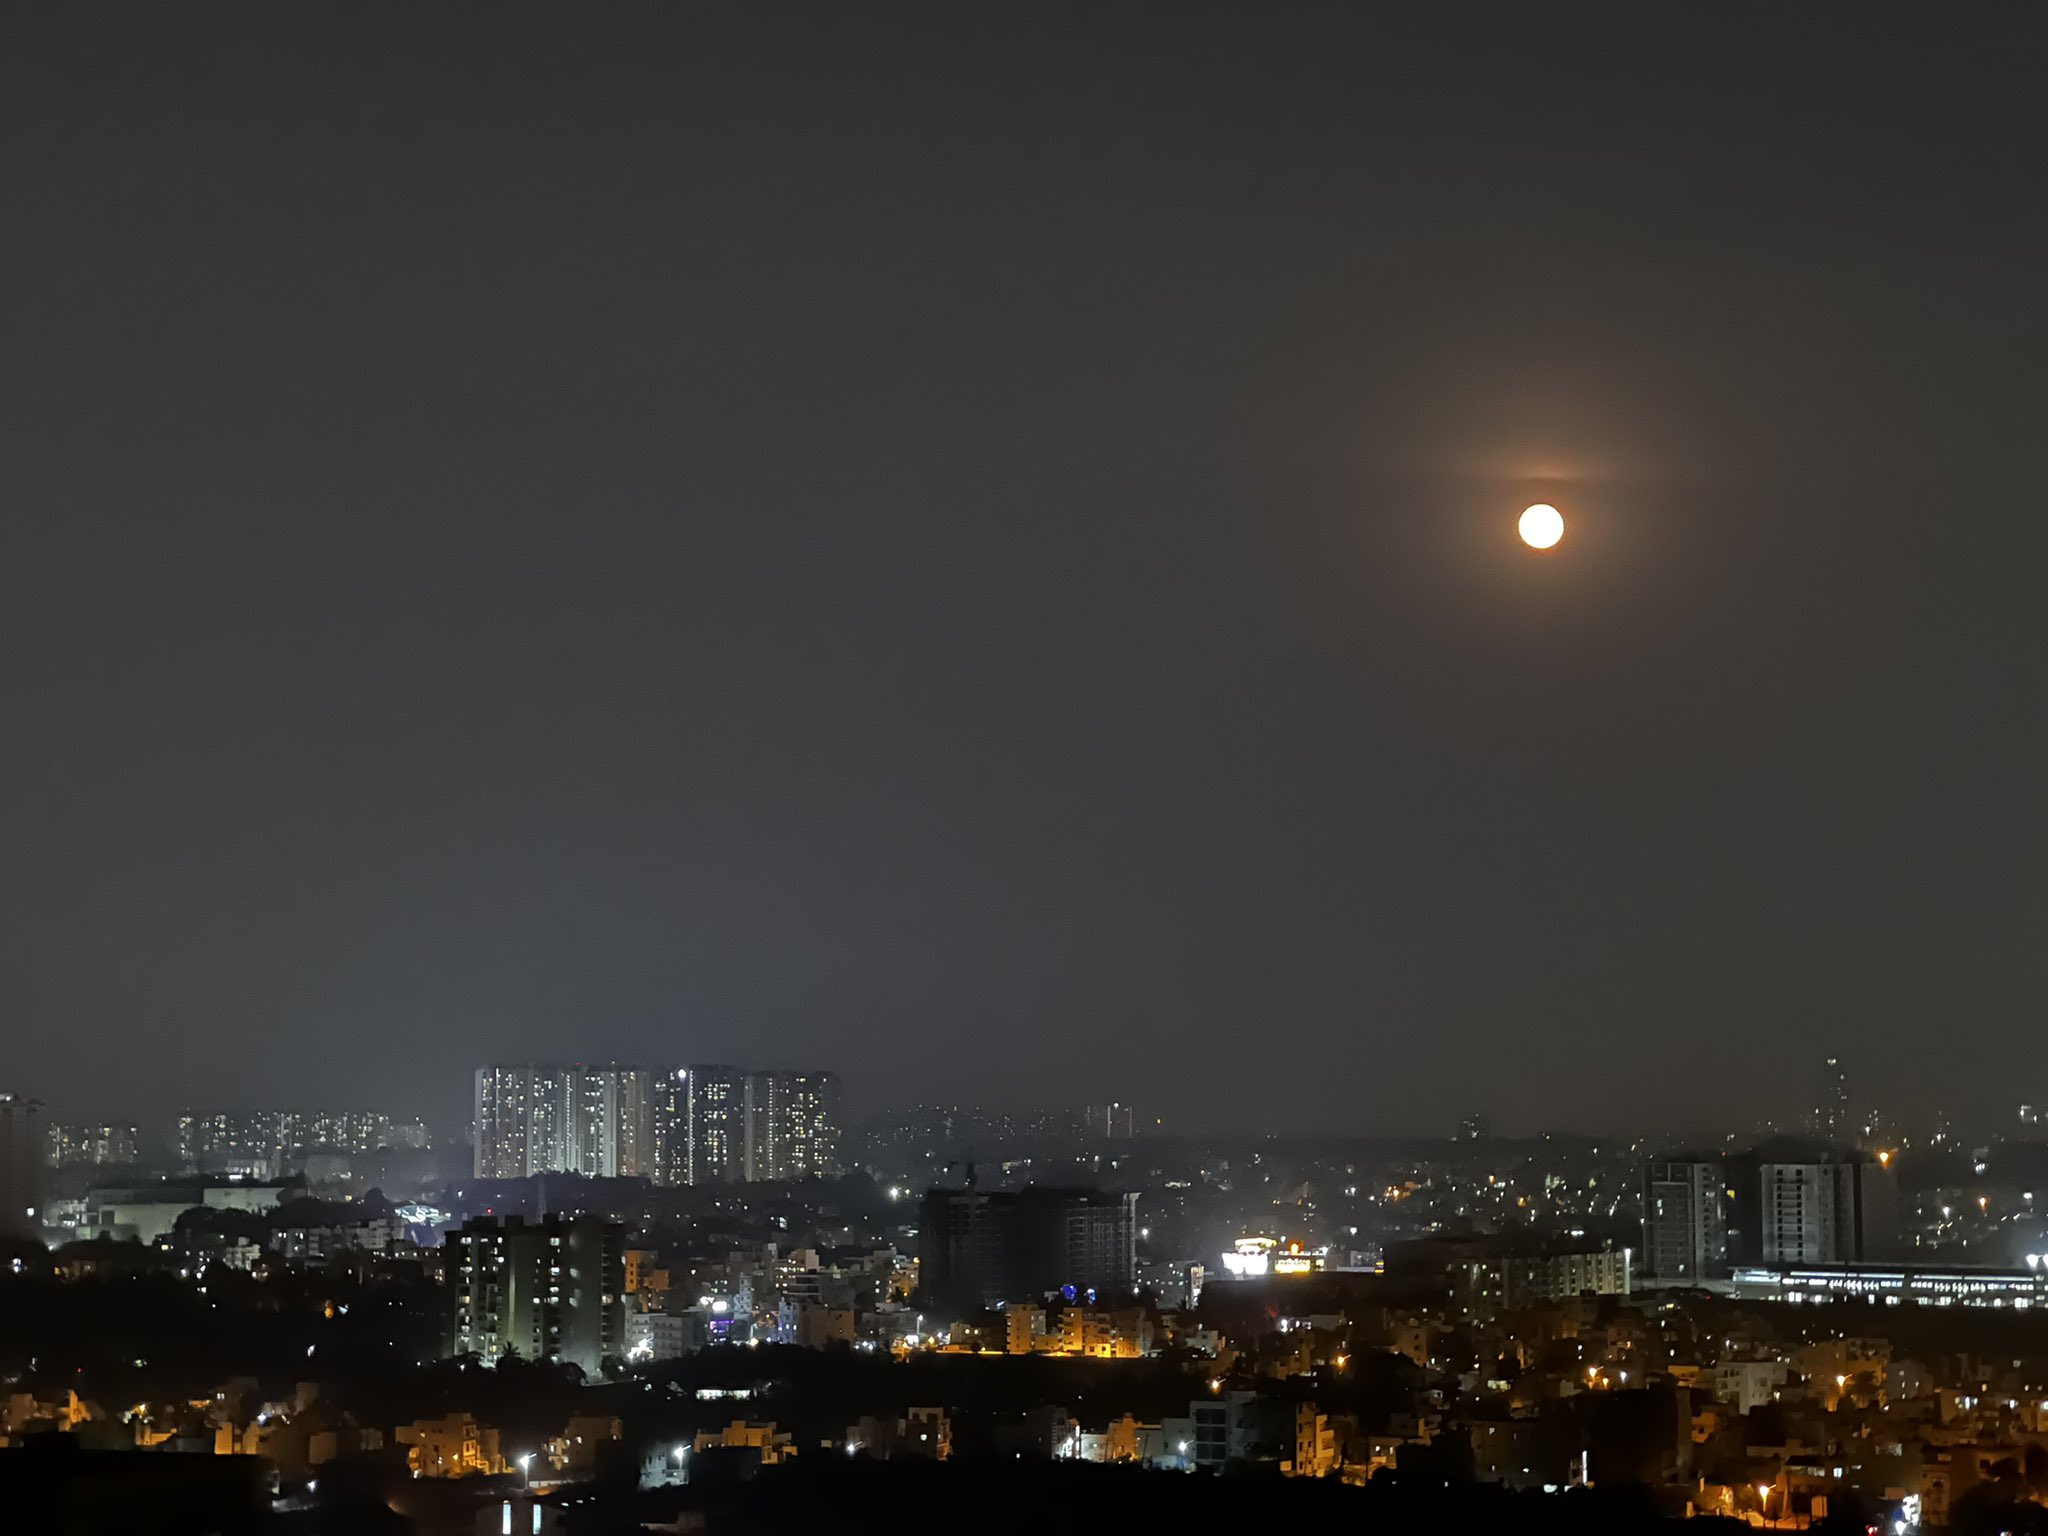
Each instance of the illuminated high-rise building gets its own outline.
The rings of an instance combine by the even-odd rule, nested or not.
[[[85,1166],[97,1167],[133,1165],[139,1159],[139,1130],[135,1125],[52,1125],[47,1129],[46,1154],[49,1167],[60,1169]]]
[[[617,1125],[615,1155],[618,1176],[655,1178],[658,1174],[658,1147],[654,1127],[654,1113],[660,1073],[641,1069],[617,1071]]]
[[[476,1177],[509,1179],[551,1172],[576,1172],[599,1177],[647,1177],[666,1184],[799,1180],[834,1175],[840,1170],[839,1079],[831,1072],[753,1072],[723,1064],[657,1072],[634,1068],[495,1067],[479,1069],[475,1077]]]
[[[653,1114],[656,1074],[636,1068],[513,1066],[480,1068],[475,1075],[475,1177],[504,1179],[570,1171],[596,1177],[652,1177],[656,1170]]]
[[[456,1290],[452,1353],[474,1354],[491,1366],[514,1355],[526,1360],[574,1363],[594,1378],[606,1360],[625,1356],[624,1230],[620,1224],[595,1217],[549,1217],[533,1223],[514,1218],[478,1218],[446,1236],[451,1283]]]
[[[415,1144],[425,1144],[424,1128],[416,1121],[395,1129],[388,1115],[375,1111],[301,1112],[272,1110],[243,1113],[200,1114],[187,1109],[176,1119],[171,1141],[180,1168],[187,1173],[239,1174],[250,1177],[278,1177],[304,1169],[309,1157],[317,1153],[367,1154],[409,1138]]]
[[[748,1176],[749,1104],[746,1073],[725,1064],[689,1067],[687,1074],[690,1099],[688,1143],[689,1150],[688,1181],[693,1184],[740,1181]]]
[[[656,1074],[643,1070],[610,1066],[602,1068],[577,1068],[574,1074],[574,1106],[569,1171],[596,1177],[653,1177],[656,1172],[652,1114]]]
[[[478,1178],[511,1179],[569,1168],[569,1130],[572,1119],[573,1087],[569,1069],[539,1066],[503,1066],[479,1068],[475,1076],[475,1132],[474,1173]]]
[[[839,1171],[839,1091],[837,1075],[830,1072],[767,1071],[749,1074],[746,1081],[747,1121],[745,1176],[751,1181],[794,1181],[833,1175]]]
[[[0,1235],[32,1239],[40,1238],[42,1222],[40,1177],[45,1148],[37,1124],[40,1102],[12,1093],[0,1093]]]
[[[653,1093],[652,1120],[656,1183],[679,1186],[691,1183],[692,1096],[690,1070],[674,1069],[656,1074]]]

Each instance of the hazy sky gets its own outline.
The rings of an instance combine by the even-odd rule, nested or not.
[[[1174,4],[9,8],[0,29],[0,1085],[41,1094],[60,1118],[272,1101],[456,1112],[489,1058],[717,1059],[840,1069],[854,1110],[925,1097],[1018,1106],[1120,1095],[1179,1124],[1428,1132],[1476,1110],[1509,1127],[1714,1126],[1809,1100],[1825,1053],[1896,1109],[1992,1110],[2047,1093],[2048,539],[2041,432],[2048,401],[2048,17],[2038,8]],[[1513,519],[1539,493],[1570,519],[1555,556],[1521,550]]]

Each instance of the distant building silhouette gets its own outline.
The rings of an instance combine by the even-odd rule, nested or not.
[[[1645,1274],[1667,1282],[1724,1278],[1738,1265],[1849,1264],[1896,1258],[1898,1245],[1896,1184],[1889,1160],[1819,1142],[1780,1137],[1725,1159],[1683,1154],[1651,1161],[1645,1168]]]
[[[1720,1156],[1681,1154],[1647,1164],[1644,1191],[1645,1233],[1643,1265],[1645,1275],[1667,1281],[1694,1281],[1726,1277],[1730,1269],[1728,1176]]]
[[[40,1171],[44,1160],[44,1146],[37,1122],[41,1106],[38,1101],[10,1093],[0,1093],[0,1236],[40,1239],[42,1226]]]
[[[1090,1189],[1046,1187],[1004,1192],[934,1187],[923,1197],[919,1234],[920,1284],[928,1306],[972,1310],[1010,1302],[1035,1301],[1071,1285],[1081,1297],[1093,1290],[1101,1300],[1128,1297],[1136,1287],[1137,1194]]]
[[[1731,1226],[1734,1252],[1740,1262],[1768,1265],[1850,1263],[1895,1258],[1898,1243],[1895,1183],[1890,1169],[1874,1157],[1828,1145],[1778,1137],[1729,1160],[1735,1194]]]
[[[46,1139],[47,1160],[50,1167],[60,1169],[79,1167],[128,1166],[139,1162],[139,1128],[134,1125],[107,1124],[95,1125],[53,1125],[48,1128]]]
[[[1130,1139],[1136,1135],[1134,1111],[1132,1105],[1113,1101],[1105,1104],[1090,1104],[1084,1108],[1083,1122],[1086,1134],[1092,1138],[1107,1139]]]

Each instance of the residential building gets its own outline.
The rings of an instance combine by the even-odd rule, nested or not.
[[[396,1442],[407,1447],[409,1467],[416,1477],[456,1478],[474,1475],[499,1475],[509,1470],[500,1450],[498,1429],[480,1424],[472,1414],[454,1413],[438,1419],[418,1421],[395,1428]]]
[[[37,1125],[40,1102],[15,1093],[0,1093],[0,1236],[39,1240],[42,1222],[41,1175],[44,1147]]]
[[[657,1072],[623,1067],[490,1067],[477,1070],[475,1083],[476,1177],[510,1179],[550,1172],[574,1172],[596,1177],[645,1177],[672,1185],[741,1181],[792,1181],[834,1175],[840,1168],[839,1084],[831,1072],[747,1071],[719,1064]]]
[[[1896,1189],[1888,1162],[1867,1155],[1817,1143],[1778,1137],[1729,1160],[1729,1187],[1733,1189],[1730,1254],[1736,1263],[1767,1266],[1858,1263],[1895,1257],[1897,1242]]]
[[[803,1348],[820,1350],[839,1345],[851,1347],[858,1337],[856,1313],[851,1309],[830,1307],[817,1303],[796,1303],[786,1299],[779,1305],[777,1338]]]
[[[594,1377],[606,1358],[624,1358],[628,1349],[623,1267],[623,1226],[599,1217],[549,1217],[530,1223],[518,1217],[476,1219],[448,1236],[449,1264],[456,1300],[451,1354],[474,1354],[489,1365],[509,1355],[574,1363]]]
[[[389,1209],[277,1227],[269,1237],[270,1250],[293,1262],[317,1262],[345,1253],[389,1254],[405,1239],[405,1224],[395,1211]],[[357,1208],[342,1207],[343,1212]]]
[[[1335,1427],[1329,1415],[1318,1411],[1316,1403],[1305,1401],[1296,1405],[1293,1459],[1283,1466],[1283,1472],[1294,1477],[1328,1477],[1338,1470],[1339,1460]]]
[[[1259,1403],[1256,1394],[1242,1390],[1233,1390],[1191,1402],[1189,1416],[1193,1424],[1192,1460],[1199,1469],[1220,1473],[1230,1461],[1250,1462],[1258,1433]]]
[[[504,1066],[479,1068],[475,1074],[474,1103],[476,1138],[473,1168],[477,1178],[510,1179],[556,1172],[579,1173],[594,1177],[654,1177],[657,1171],[655,1137],[656,1073],[610,1065],[601,1067]]]
[[[514,1066],[478,1068],[475,1079],[474,1108],[475,1137],[474,1172],[477,1178],[510,1179],[569,1169],[571,1158],[571,1141],[575,1096],[572,1070],[558,1067]]]
[[[693,1345],[691,1322],[686,1315],[657,1311],[629,1311],[626,1320],[627,1359],[631,1361],[674,1359],[691,1352]]]
[[[1011,1193],[935,1187],[922,1200],[919,1240],[921,1285],[928,1307],[978,1309],[1010,1302],[1034,1302],[1071,1285],[1075,1299],[1111,1301],[1133,1294],[1136,1270],[1137,1194],[1080,1188],[1035,1187]]]
[[[603,1464],[607,1447],[618,1444],[623,1438],[623,1423],[617,1416],[595,1414],[571,1416],[561,1434],[548,1442],[546,1454],[556,1474],[573,1481],[584,1481],[595,1475]]]
[[[1045,1352],[1051,1347],[1052,1336],[1048,1331],[1048,1314],[1043,1306],[1018,1302],[1005,1307],[1006,1349],[1008,1354],[1023,1355]]]
[[[745,1177],[750,1181],[795,1181],[837,1174],[839,1167],[839,1089],[837,1075],[829,1072],[763,1071],[746,1076]]]
[[[691,1070],[684,1068],[657,1073],[653,1089],[652,1132],[654,1139],[654,1181],[669,1186],[683,1186],[695,1182],[692,1176],[692,1112]]]
[[[273,1110],[246,1113],[198,1113],[187,1109],[174,1122],[172,1145],[182,1170],[188,1173],[233,1174],[253,1178],[275,1178],[306,1169],[310,1161],[325,1155],[370,1153],[393,1143],[395,1134],[388,1116],[378,1112],[358,1111],[303,1113]],[[414,1126],[423,1141],[424,1130]]]
[[[900,1443],[904,1455],[935,1460],[949,1460],[952,1453],[952,1424],[950,1416],[943,1408],[910,1406],[906,1411]]]
[[[741,1181],[748,1176],[749,1123],[747,1074],[728,1065],[691,1066],[687,1071],[689,1094],[687,1145],[689,1149],[688,1183],[697,1184]]]
[[[1646,1164],[1644,1194],[1645,1230],[1644,1271],[1659,1280],[1693,1282],[1727,1276],[1730,1266],[1728,1215],[1729,1206],[1728,1173],[1720,1158],[1694,1154],[1682,1154]]]
[[[734,1420],[722,1430],[699,1430],[692,1446],[693,1454],[701,1458],[707,1453],[743,1453],[748,1461],[763,1466],[774,1465],[797,1454],[793,1436],[789,1431],[779,1431],[774,1423]]]
[[[1746,1414],[1753,1409],[1773,1400],[1789,1376],[1789,1364],[1780,1360],[1722,1360],[1711,1369],[1710,1388],[1714,1398],[1735,1408],[1737,1412]]]
[[[644,1070],[609,1066],[601,1068],[578,1068],[575,1074],[575,1109],[572,1128],[572,1171],[595,1177],[655,1177],[656,1171],[653,1117],[657,1074]]]
[[[1058,1334],[1037,1343],[1038,1351],[1093,1358],[1141,1358],[1154,1353],[1155,1331],[1151,1319],[1140,1306],[1107,1312],[1070,1306],[1060,1314]]]
[[[84,1166],[126,1166],[139,1161],[139,1132],[135,1125],[53,1125],[47,1131],[47,1160],[50,1167],[60,1169]]]
[[[1490,1317],[1509,1310],[1586,1295],[1628,1296],[1631,1289],[1631,1250],[1585,1240],[1495,1244],[1493,1250],[1464,1264],[1465,1305],[1475,1316]]]
[[[1083,1113],[1084,1132],[1091,1138],[1108,1139],[1130,1139],[1136,1135],[1134,1110],[1129,1104],[1114,1101],[1107,1103],[1087,1105]]]

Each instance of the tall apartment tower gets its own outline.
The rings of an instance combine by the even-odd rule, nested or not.
[[[653,1177],[656,1172],[653,1119],[656,1074],[643,1070],[610,1066],[602,1068],[577,1068],[574,1073],[574,1112],[569,1171],[596,1177]]]
[[[707,1065],[688,1068],[690,1098],[689,1183],[738,1182],[748,1177],[749,1115],[748,1074],[728,1065]]]
[[[751,1181],[794,1181],[837,1174],[839,1167],[839,1084],[834,1073],[773,1071],[752,1073],[747,1077],[747,1108],[746,1177]]]
[[[597,1177],[651,1176],[655,1172],[653,1117],[655,1073],[618,1067],[499,1066],[476,1071],[474,1106],[476,1133],[474,1172],[477,1178],[510,1179],[554,1172],[575,1172]]]
[[[508,1357],[574,1363],[594,1378],[607,1358],[625,1357],[624,1230],[621,1224],[598,1217],[550,1217],[530,1223],[520,1218],[476,1218],[447,1237],[449,1274],[457,1292],[451,1354],[474,1354],[491,1366]]]
[[[529,1067],[485,1067],[476,1071],[474,1087],[474,1175],[481,1179],[526,1178],[546,1164],[548,1148],[538,1123],[541,1103],[549,1097],[549,1069]]]
[[[835,1175],[840,1167],[839,1082],[831,1072],[749,1072],[721,1064],[661,1072],[630,1068],[486,1067],[475,1074],[475,1177],[511,1180],[554,1171],[599,1177],[646,1177],[668,1184],[798,1180]]]
[[[1895,1257],[1898,1241],[1895,1186],[1889,1165],[1877,1158],[1824,1145],[1780,1137],[1729,1160],[1730,1186],[1735,1192],[1730,1247],[1739,1262],[1765,1265],[1832,1264],[1877,1261]]]
[[[655,1169],[653,1177],[658,1184],[677,1186],[692,1184],[692,1107],[691,1074],[689,1069],[674,1069],[656,1074],[653,1092],[652,1115]]]
[[[36,1121],[42,1105],[38,1101],[10,1093],[0,1093],[0,1236],[40,1240],[42,1226],[41,1169],[44,1158],[44,1142]]]
[[[1644,1195],[1645,1226],[1644,1267],[1647,1274],[1663,1281],[1688,1281],[1725,1277],[1730,1267],[1726,1176],[1721,1159],[1697,1154],[1682,1154],[1646,1164]]]
[[[965,1312],[1013,1302],[1036,1302],[1070,1284],[1081,1295],[1094,1290],[1103,1302],[1127,1300],[1134,1290],[1136,1273],[1137,1194],[1092,1189],[1033,1187],[1011,1193],[933,1187],[921,1203],[918,1246],[921,1287],[927,1306]]]

